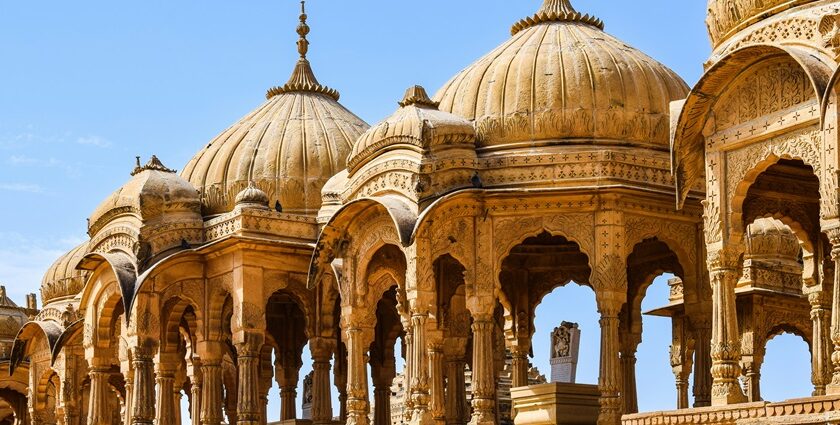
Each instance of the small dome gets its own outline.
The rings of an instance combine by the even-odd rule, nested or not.
[[[255,186],[252,181],[248,186],[237,194],[235,201],[237,206],[264,209],[268,209],[269,201],[268,197],[264,191]]]
[[[187,181],[177,175],[174,170],[166,168],[156,156],[152,156],[148,163],[144,166],[140,166],[139,156],[130,180],[112,194],[102,203],[98,206],[89,218],[89,235],[94,235],[112,219],[123,214],[136,214],[145,222],[151,221],[165,213],[190,212],[200,212],[199,195],[195,188]]]
[[[84,256],[88,253],[89,242],[86,241],[57,259],[50,267],[43,277],[40,290],[42,301],[45,305],[51,302],[60,300],[78,295],[83,289],[89,273],[89,271],[77,270],[76,267]]]
[[[29,319],[24,309],[20,307],[8,297],[5,286],[0,286],[0,358],[5,358],[11,346],[11,342],[16,336],[20,329]]]
[[[780,221],[772,218],[759,218],[747,226],[746,238],[747,252],[747,256],[751,258],[775,258],[798,259],[800,252],[800,245],[797,237],[789,227]]]
[[[750,25],[791,8],[803,4],[816,2],[818,0],[748,0],[744,1],[722,0],[708,0],[708,12],[706,21],[713,46],[717,46],[736,33]]]
[[[440,103],[440,109],[474,121],[480,148],[506,149],[560,140],[645,145],[665,149],[669,147],[669,122],[670,102],[686,97],[689,88],[680,77],[662,64],[603,31],[603,23],[596,18],[576,12],[568,0],[546,0],[536,14],[515,24],[509,40],[456,75],[434,96]]]
[[[396,112],[361,135],[355,144],[348,159],[348,168],[353,172],[378,154],[399,147],[407,148],[421,152],[443,145],[451,145],[474,144],[475,132],[471,122],[452,114],[439,111],[436,103],[429,98],[424,88],[420,86],[414,86],[407,90]]]
[[[303,12],[298,30],[300,58],[287,85],[269,90],[266,102],[219,135],[189,161],[181,175],[199,189],[205,214],[210,215],[223,213],[233,209],[236,195],[252,181],[268,195],[270,205],[279,201],[287,213],[316,214],[321,204],[321,189],[330,177],[345,168],[347,156],[354,142],[369,126],[338,102],[339,96],[337,91],[321,85],[317,80],[306,57],[308,49],[306,16]]]

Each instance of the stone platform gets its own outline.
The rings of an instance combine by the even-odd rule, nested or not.
[[[670,425],[685,424],[744,425],[795,424],[799,425],[834,424],[840,424],[840,396],[834,395],[787,400],[782,402],[763,402],[745,403],[727,406],[708,407],[624,415],[622,419],[622,425]]]
[[[512,388],[511,393],[514,415],[514,424],[519,425],[592,425],[596,423],[600,407],[599,402],[600,392],[597,385],[558,383],[552,383]]]

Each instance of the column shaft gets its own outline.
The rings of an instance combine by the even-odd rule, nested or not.
[[[175,418],[174,393],[174,371],[168,370],[159,370],[156,378],[157,384],[157,394],[159,395],[157,399],[156,417],[156,425],[177,425]]]
[[[712,382],[711,369],[711,363],[710,336],[711,332],[709,327],[700,325],[694,331],[695,336],[694,375],[693,391],[694,399],[693,407],[705,407],[711,405],[711,386]]]
[[[325,355],[313,356],[314,363],[313,368],[312,397],[312,420],[314,425],[324,425],[332,423],[332,412],[330,388],[330,357],[328,351]]]
[[[601,333],[599,386],[601,393],[600,401],[601,409],[598,420],[598,425],[614,425],[619,424],[623,406],[620,392],[621,384],[621,367],[619,363],[619,320],[618,316],[619,308],[610,307],[600,307],[601,317],[600,321]]]
[[[347,368],[348,381],[347,386],[348,398],[346,402],[347,406],[347,425],[370,425],[369,415],[370,409],[366,355],[367,349],[365,333],[372,333],[373,329],[363,329],[356,327],[351,327],[346,330],[348,355]]]
[[[262,345],[261,340],[249,334],[246,338],[248,341],[237,344],[237,352],[238,356],[237,361],[239,372],[236,413],[238,425],[260,425],[260,416],[261,409],[259,405],[260,395],[259,387],[260,381],[259,371],[260,367],[260,349]]]
[[[636,384],[636,363],[637,361],[635,351],[626,351],[621,353],[621,367],[623,374],[623,384],[622,382],[624,407],[623,414],[638,413],[637,385]]]
[[[473,345],[472,406],[473,410],[470,425],[494,425],[496,421],[494,410],[495,406],[496,391],[494,367],[493,342],[493,322],[490,314],[475,317],[472,325],[473,335]]]
[[[446,416],[445,401],[445,389],[443,363],[443,347],[441,341],[434,344],[430,344],[428,352],[429,360],[430,392],[430,403],[429,407],[432,418],[436,424],[440,425],[445,423]]]
[[[811,306],[810,316],[812,321],[813,333],[812,350],[812,382],[814,386],[813,396],[820,396],[826,394],[826,387],[830,381],[831,374],[828,372],[831,370],[829,365],[831,356],[830,329],[831,302],[827,294],[828,290],[822,290],[808,295]]]
[[[712,366],[711,373],[713,378],[712,387],[712,406],[719,406],[740,403],[746,400],[738,381],[741,372],[740,367],[740,337],[738,329],[736,304],[735,299],[735,288],[737,277],[737,270],[733,268],[711,270],[711,282],[713,299],[711,349]]]
[[[96,425],[111,422],[111,414],[108,403],[108,386],[109,368],[105,367],[93,367],[90,373],[90,392],[88,422],[89,425]]]
[[[528,366],[529,364],[527,351],[523,348],[517,347],[512,350],[512,387],[522,387],[528,385]]]
[[[201,400],[201,425],[220,425],[223,419],[223,393],[222,370],[220,360],[210,360],[202,359],[201,372],[203,379],[201,390],[202,395]]]
[[[134,378],[134,395],[132,403],[132,425],[152,425],[155,417],[155,388],[154,367],[151,354],[143,350],[135,350],[133,364],[135,373]]]

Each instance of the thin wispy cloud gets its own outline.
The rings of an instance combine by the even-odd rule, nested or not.
[[[80,175],[80,167],[75,164],[68,163],[65,161],[54,157],[44,158],[39,158],[33,157],[23,154],[16,154],[8,157],[6,161],[7,164],[18,167],[29,167],[52,168],[63,170],[68,176],[77,177]]]
[[[44,191],[40,185],[27,183],[4,183],[0,182],[0,191],[20,192],[33,193],[41,193]]]
[[[108,148],[112,145],[110,141],[98,136],[87,136],[85,137],[80,137],[76,139],[76,143],[81,145],[92,146],[102,148]]]
[[[43,275],[52,263],[62,254],[80,243],[84,239],[75,235],[69,235],[52,240],[38,240],[29,238],[18,233],[0,232],[0,283],[6,286],[15,302],[22,305],[26,293],[33,292],[37,289]]]

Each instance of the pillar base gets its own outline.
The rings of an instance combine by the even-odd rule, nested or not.
[[[836,384],[832,383],[827,385],[826,384],[825,393],[827,395],[840,395],[840,384]]]
[[[598,421],[600,410],[600,398],[601,394],[597,385],[557,383],[551,383],[515,388],[511,388],[514,421],[515,425],[547,425],[551,424],[574,425],[591,425]]]
[[[734,382],[714,383],[712,387],[712,395],[711,406],[724,406],[734,404],[743,403],[747,401],[746,397],[743,393],[741,388],[737,381]]]

